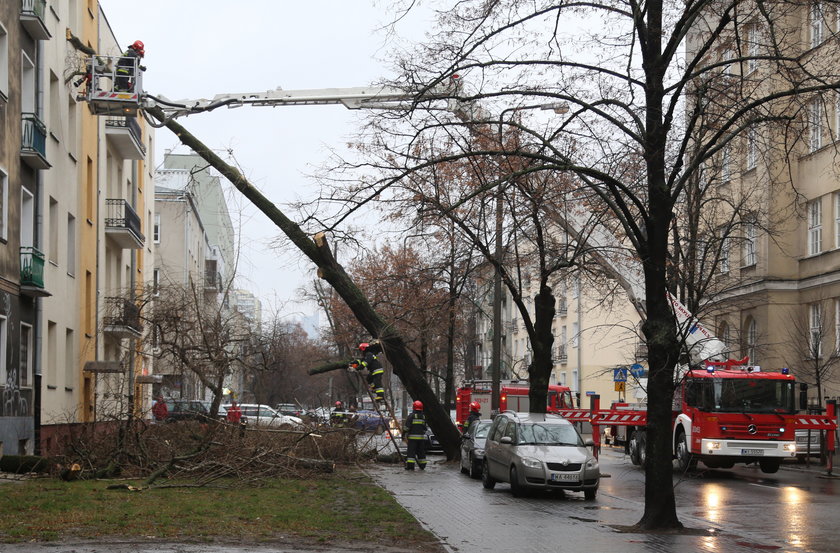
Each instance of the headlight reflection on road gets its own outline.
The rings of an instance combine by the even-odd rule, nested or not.
[[[707,519],[712,522],[717,523],[721,523],[721,517],[720,508],[723,498],[726,494],[726,489],[717,484],[710,484],[704,487],[704,492],[702,498],[702,504],[704,508],[704,514]]]
[[[784,518],[788,533],[786,541],[793,546],[807,546],[806,534],[805,529],[809,521],[804,509],[807,509],[806,500],[806,495],[801,489],[791,486],[782,489],[782,502],[785,506],[784,508],[785,514]]]

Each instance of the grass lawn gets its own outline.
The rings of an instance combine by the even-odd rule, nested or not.
[[[436,540],[386,492],[355,468],[339,468],[336,473],[307,480],[270,480],[263,487],[187,488],[160,488],[141,491],[107,490],[107,486],[115,483],[141,485],[139,481],[65,481],[39,478],[0,485],[0,542],[91,540],[117,538],[156,539],[183,542],[207,541],[268,542],[293,539],[312,543],[355,542],[413,545],[410,550],[439,551]]]

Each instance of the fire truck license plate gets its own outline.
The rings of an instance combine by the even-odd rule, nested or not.
[[[551,473],[551,481],[578,481],[578,474]]]
[[[742,455],[763,456],[764,450],[760,449],[742,449],[741,452]]]

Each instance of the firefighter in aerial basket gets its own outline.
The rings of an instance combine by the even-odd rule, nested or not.
[[[413,402],[413,412],[407,417],[404,435],[407,440],[407,449],[405,470],[414,470],[416,465],[421,470],[425,470],[427,462],[426,457],[426,434],[427,426],[423,411],[423,403],[418,400]]]
[[[369,343],[360,343],[358,347],[363,356],[359,364],[368,371],[366,378],[369,386],[374,396],[375,401],[384,403],[385,399],[385,393],[383,383],[383,378],[384,370],[376,354],[382,351],[377,345],[373,345]]]

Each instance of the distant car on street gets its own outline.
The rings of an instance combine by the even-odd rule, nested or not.
[[[354,412],[347,412],[351,427],[359,430],[380,433],[384,432],[386,427],[390,424],[390,419],[387,415],[378,413],[374,410],[361,410]]]
[[[292,416],[302,418],[306,413],[304,409],[298,405],[293,403],[281,403],[276,406],[275,410],[284,415]]]
[[[484,450],[486,438],[492,423],[492,419],[482,419],[471,424],[467,431],[462,437],[460,449],[461,453],[460,467],[462,473],[467,474],[472,478],[477,479],[481,477],[482,468],[484,457]]]
[[[165,400],[167,406],[168,414],[165,420],[167,422],[175,422],[189,420],[206,421],[210,420],[210,413],[211,401],[192,399],[183,399],[169,398]],[[224,419],[226,412],[223,406],[220,406],[217,418]]]
[[[242,422],[250,426],[259,426],[281,428],[299,428],[303,426],[303,422],[301,418],[281,414],[268,405],[254,404],[239,404],[242,415],[241,423]],[[225,404],[225,409],[229,408],[231,404]]]
[[[587,446],[595,445],[591,439],[584,441],[574,426],[564,418],[549,414],[519,413],[506,410],[495,417],[486,438],[482,476],[483,487],[491,490],[497,482],[509,482],[513,496],[518,497],[527,489],[582,491],[587,500],[595,499],[601,477],[599,463]]]

